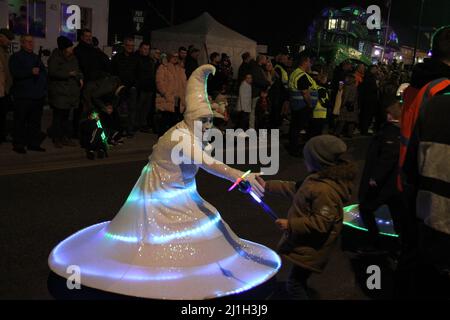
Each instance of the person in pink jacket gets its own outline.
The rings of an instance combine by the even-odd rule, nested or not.
[[[185,109],[185,103],[184,99],[187,81],[184,68],[179,63],[179,58],[177,53],[173,53],[168,55],[167,63],[163,64],[158,68],[156,76],[157,95],[156,100],[156,107],[161,116],[159,135],[162,136],[165,132],[182,119],[182,114]]]

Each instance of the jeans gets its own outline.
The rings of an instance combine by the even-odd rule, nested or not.
[[[134,87],[130,87],[126,95],[122,97],[121,101],[119,103],[119,109],[122,114],[126,115],[126,129],[128,133],[133,133],[137,126],[136,120],[137,112],[137,89]],[[126,107],[125,109],[124,104]]]
[[[289,145],[292,152],[296,152],[299,151],[299,145],[300,131],[309,129],[309,127],[312,115],[312,109],[308,107],[298,110],[291,110],[291,119],[289,131]]]
[[[307,293],[307,282],[311,274],[311,271],[307,270],[296,265],[293,265],[291,269],[289,277],[286,284],[286,288],[291,300],[309,300],[309,297]]]
[[[138,95],[137,109],[135,114],[136,116],[135,120],[135,124],[140,128],[146,127],[149,125],[148,122],[149,114],[151,119],[154,112],[153,97],[153,92],[148,92],[140,91]]]
[[[65,137],[69,138],[70,136],[70,123],[69,118],[71,109],[63,109],[53,108],[53,117],[52,124],[53,134],[53,138],[57,139],[61,139]]]
[[[39,147],[42,139],[41,132],[41,125],[43,109],[44,99],[17,99],[14,103],[14,123],[13,142],[14,146],[20,146]]]

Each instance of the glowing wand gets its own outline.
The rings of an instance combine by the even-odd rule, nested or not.
[[[264,210],[273,220],[278,220],[279,218],[277,214],[265,203],[262,200],[257,194],[252,191],[252,188],[250,183],[246,180],[244,180],[246,176],[248,176],[251,172],[252,171],[247,171],[242,177],[238,178],[234,184],[230,187],[228,191],[234,190],[233,189],[237,186],[238,186],[238,190],[244,193],[248,193]]]

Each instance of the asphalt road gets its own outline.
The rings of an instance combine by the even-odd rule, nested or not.
[[[80,297],[79,292],[75,294],[61,289],[61,280],[52,275],[47,265],[48,256],[53,247],[73,233],[88,226],[101,222],[111,220],[123,204],[147,162],[146,156],[139,161],[126,162],[85,167],[62,169],[50,171],[0,176],[1,211],[0,218],[0,269],[2,273],[0,288],[0,299],[63,299]],[[355,255],[342,249],[342,240],[334,250],[329,263],[324,273],[320,275],[313,275],[310,281],[311,295],[313,299],[373,299],[390,297],[392,291],[391,282],[391,267],[385,259],[374,261],[357,259]],[[226,193],[229,183],[201,171],[197,177],[198,188],[201,195],[218,209],[224,219],[240,237],[275,248],[281,235],[269,217],[246,196],[238,192]],[[281,148],[281,169],[274,179],[299,180],[307,174],[300,159],[291,157]],[[256,289],[254,297],[258,298],[285,299],[284,285],[289,272],[289,264],[285,261],[276,278],[261,297]],[[382,267],[382,290],[370,291],[366,288],[366,280],[368,276],[365,272],[368,266],[375,263]],[[357,138],[349,143],[351,153],[361,168],[368,139]],[[285,199],[276,197],[267,197],[268,204],[281,215],[285,214],[290,204]],[[346,228],[344,235],[345,243],[356,243],[362,240],[363,234]],[[122,298],[109,296],[94,290],[83,289],[87,294],[81,297],[91,299],[108,298]],[[252,292],[238,298],[251,298]]]

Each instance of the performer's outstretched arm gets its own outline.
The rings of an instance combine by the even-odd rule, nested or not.
[[[219,177],[233,182],[240,178],[243,174],[245,173],[241,171],[233,168],[217,160],[211,156],[206,152],[201,149],[200,143],[193,143],[191,146],[183,149],[183,155],[184,161],[188,161],[185,163],[194,163],[199,164],[200,167],[209,173]],[[264,193],[264,189],[256,180],[257,173],[252,173],[247,176],[246,180],[250,182],[252,189],[259,195],[257,196],[263,197]]]

